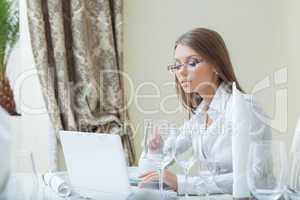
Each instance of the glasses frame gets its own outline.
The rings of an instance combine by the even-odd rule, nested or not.
[[[189,68],[187,69],[192,69],[197,67],[197,65],[204,62],[204,60],[202,59],[198,61],[193,63],[194,64],[186,63],[181,64],[175,65],[177,64],[172,64],[167,66],[167,70],[171,72],[171,73],[175,73],[175,72],[180,70],[180,68],[185,67]]]

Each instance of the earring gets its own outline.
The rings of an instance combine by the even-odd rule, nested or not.
[[[220,74],[216,71],[213,72],[217,75],[215,76],[217,76]]]

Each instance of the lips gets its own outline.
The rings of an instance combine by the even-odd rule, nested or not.
[[[189,87],[191,82],[192,81],[181,81],[182,88],[183,87]]]

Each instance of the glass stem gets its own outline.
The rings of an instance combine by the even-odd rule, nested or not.
[[[206,196],[206,200],[209,200],[210,198],[210,194],[208,190],[207,189],[205,196]],[[212,181],[211,179],[210,181],[208,176],[206,179],[207,184],[209,185]]]
[[[159,189],[161,196],[163,193],[163,182],[164,184],[163,180],[164,172],[164,167],[161,167],[159,171]]]
[[[207,191],[206,193],[205,197],[206,195],[206,200],[207,200],[211,199],[209,197],[209,193]]]
[[[188,182],[188,175],[189,169],[187,168],[184,169],[185,181],[185,185],[187,186]],[[188,193],[186,190],[185,194],[185,198],[188,198]],[[187,188],[187,187],[186,187],[186,188]]]

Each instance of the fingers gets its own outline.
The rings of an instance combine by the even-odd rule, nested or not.
[[[157,135],[155,138],[154,142],[156,146],[160,146],[162,143],[162,141],[160,135]]]
[[[151,150],[156,150],[158,148],[158,144],[157,146],[156,142],[154,138],[150,143],[149,146]]]
[[[142,182],[147,182],[151,179],[155,177],[159,177],[158,176],[157,172],[153,172],[149,173],[141,178]]]
[[[160,135],[159,134],[155,134],[154,138],[150,141],[149,146],[151,150],[155,150],[159,148],[162,144],[162,140]]]
[[[149,175],[150,174],[154,173],[156,171],[151,171],[144,173],[139,176],[138,178],[142,178],[140,179],[144,178],[144,177]]]
[[[141,175],[139,178],[141,178],[141,182],[137,186],[141,188],[144,187],[146,183],[148,183],[152,181],[157,181],[159,179],[159,175],[158,172],[154,171],[152,171]],[[169,186],[175,191],[177,190],[177,176],[167,170],[164,173],[163,182]]]
[[[152,181],[158,180],[158,174],[155,172],[151,172],[153,173],[149,173],[148,175],[143,177],[141,182],[139,183],[138,187],[144,187],[145,184]]]

